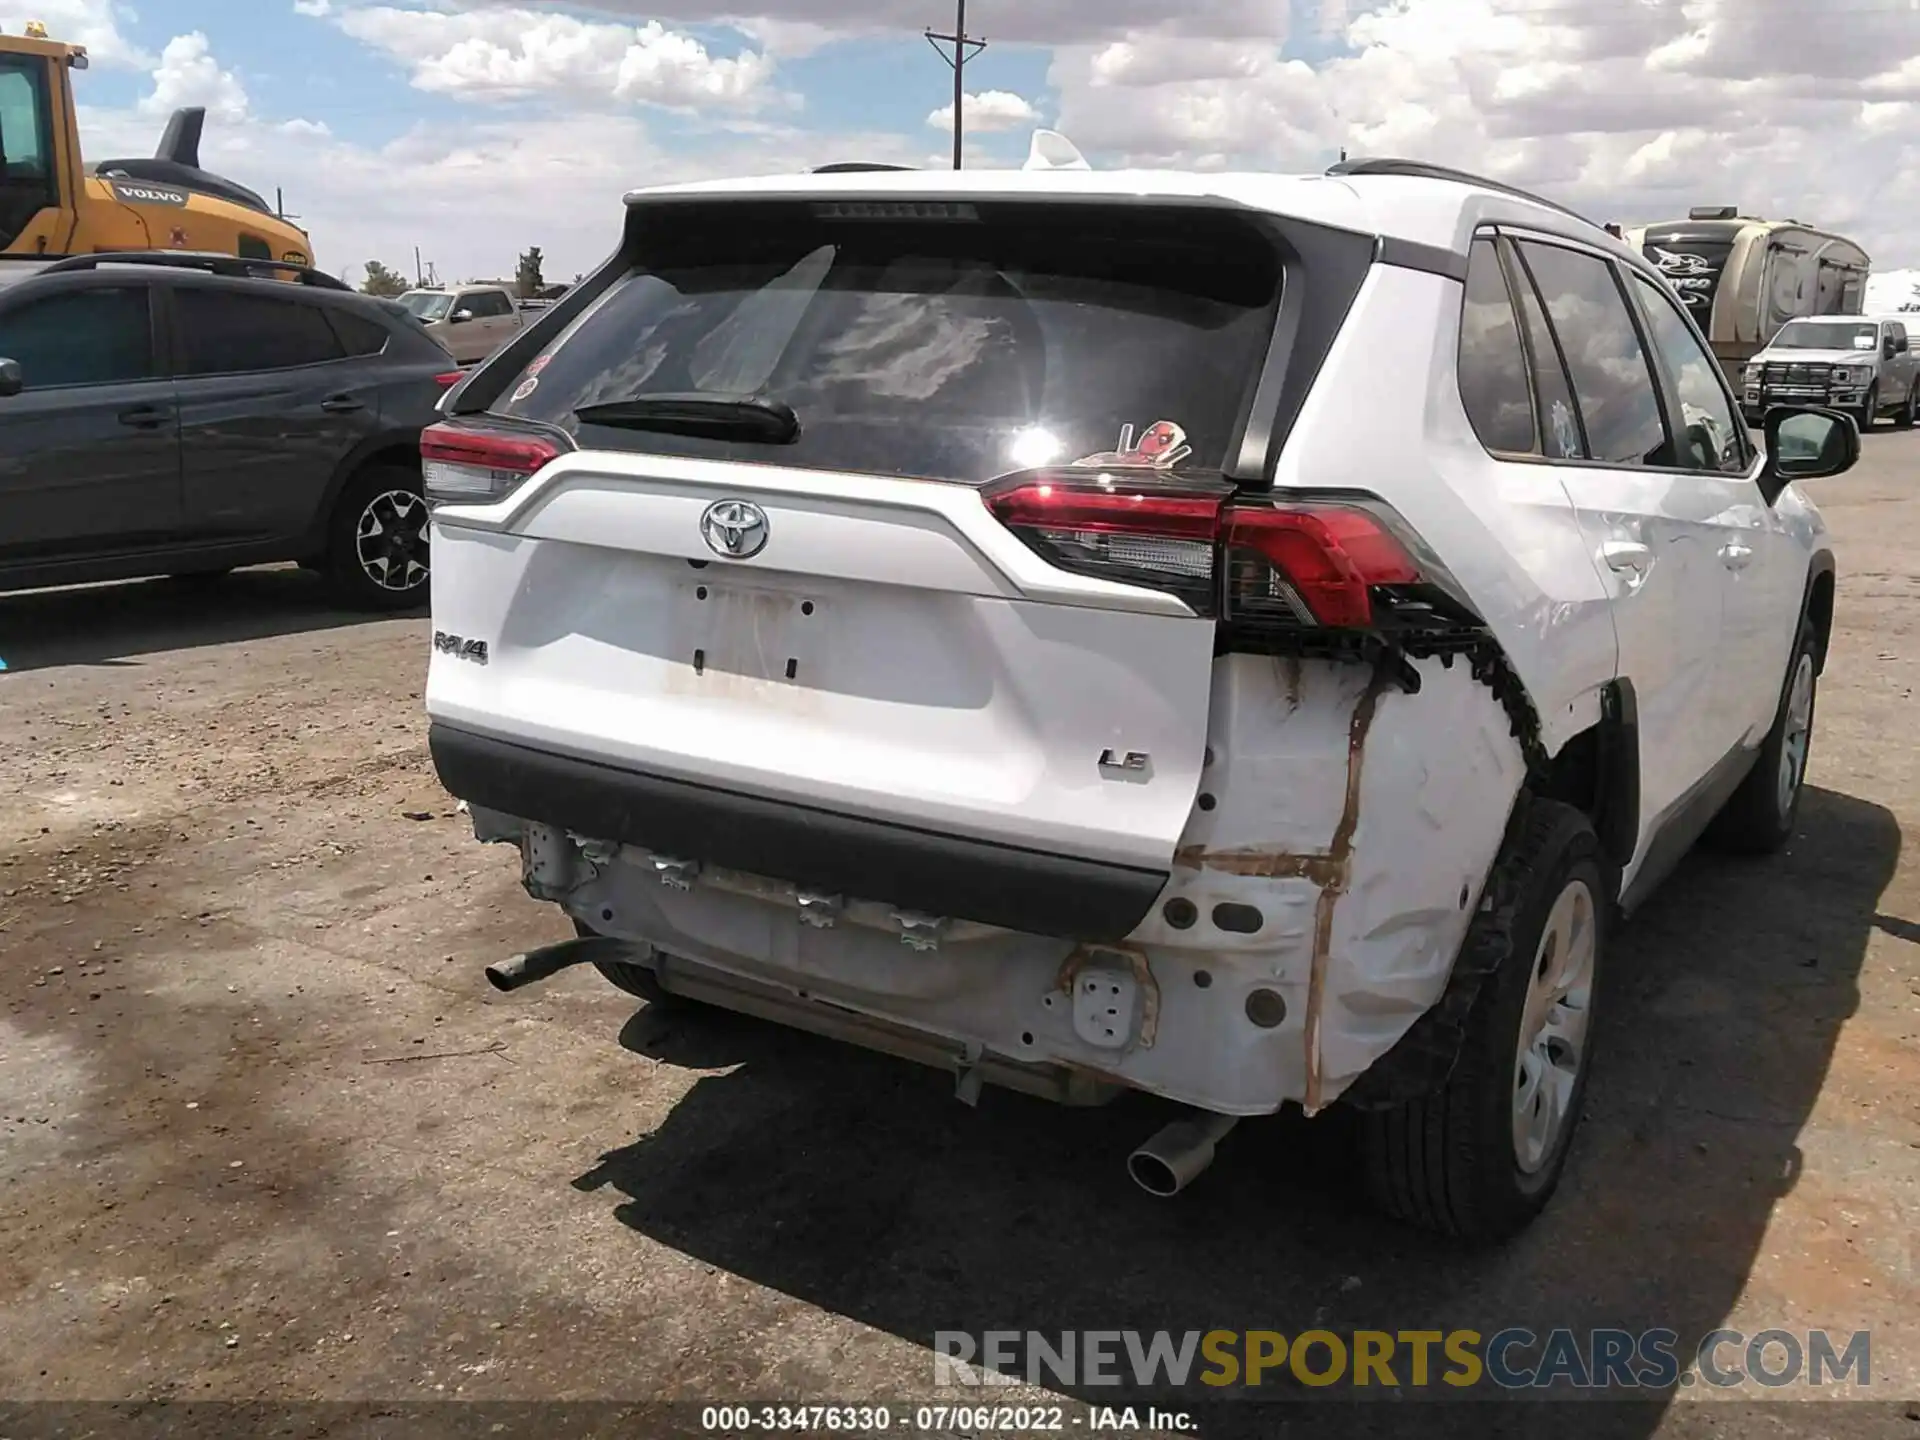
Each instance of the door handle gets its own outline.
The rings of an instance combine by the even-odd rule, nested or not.
[[[350,413],[364,409],[364,402],[351,395],[342,394],[329,397],[320,403],[320,408],[327,413]]]
[[[130,408],[119,413],[117,418],[122,425],[143,429],[154,429],[166,424],[170,417],[169,410],[159,406],[143,405]]]
[[[1620,540],[1608,540],[1602,545],[1602,556],[1609,567],[1617,572],[1628,573],[1643,578],[1653,563],[1653,553],[1649,546],[1641,542]]]
[[[1738,571],[1745,568],[1752,560],[1754,552],[1752,548],[1735,540],[1722,547],[1718,553],[1727,569]]]

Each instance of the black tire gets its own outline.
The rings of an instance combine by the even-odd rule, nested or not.
[[[1920,381],[1916,381],[1915,385],[1909,390],[1905,402],[1896,417],[1897,428],[1904,430],[1911,430],[1920,419]]]
[[[593,961],[594,968],[610,983],[623,992],[645,1002],[652,1008],[670,1009],[682,1002],[661,986],[652,968],[637,963],[614,961]],[[600,933],[577,918],[574,922],[577,936],[594,937]]]
[[[1793,834],[1811,747],[1817,695],[1817,640],[1811,620],[1802,616],[1782,684],[1775,719],[1746,778],[1712,822],[1704,838],[1716,849],[1736,854],[1763,855],[1777,852]],[[1804,680],[1804,712],[1796,717],[1796,686]],[[1790,783],[1784,770],[1789,757],[1794,764]]]
[[[1877,381],[1870,385],[1862,404],[1855,416],[1860,431],[1864,434],[1872,430],[1877,420],[1879,405]]]
[[[1494,1244],[1518,1234],[1541,1212],[1558,1186],[1579,1121],[1592,1060],[1594,1000],[1603,974],[1612,894],[1598,839],[1586,815],[1559,802],[1523,799],[1456,962],[1486,975],[1467,1017],[1460,1052],[1447,1079],[1437,1088],[1389,1109],[1360,1113],[1359,1136],[1364,1183],[1375,1206],[1395,1219],[1474,1245]],[[1568,1086],[1559,1089],[1562,1119],[1544,1138],[1538,1155],[1523,1158],[1516,1117],[1522,1078],[1521,1028],[1537,1015],[1581,1014],[1585,1020]],[[1564,896],[1571,908],[1570,954],[1580,951],[1579,932],[1590,925],[1591,956],[1582,1004],[1539,1004],[1534,985],[1560,963],[1560,949],[1541,955],[1547,930]]]
[[[424,604],[428,597],[430,563],[427,513],[419,470],[403,465],[385,463],[368,466],[348,480],[330,516],[325,568],[329,583],[342,603],[354,609],[388,611],[412,609]]]

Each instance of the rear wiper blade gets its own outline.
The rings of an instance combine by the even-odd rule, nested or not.
[[[785,402],[760,396],[702,392],[656,393],[577,407],[572,414],[587,423],[719,439],[738,439],[773,444],[792,444],[799,438],[801,426],[796,412]]]

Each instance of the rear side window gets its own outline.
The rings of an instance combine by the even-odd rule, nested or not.
[[[346,349],[323,313],[315,305],[237,290],[179,287],[174,292],[181,357],[180,374],[187,376],[235,373],[291,368],[344,358]]]
[[[1522,241],[1517,247],[1534,279],[1568,370],[1581,413],[1591,458],[1605,464],[1670,465],[1665,426],[1648,358],[1611,264],[1597,257],[1561,247]]]
[[[344,309],[328,308],[323,312],[335,331],[347,355],[358,357],[378,354],[384,349],[389,338],[388,330],[376,320]]]
[[[110,384],[149,378],[155,375],[148,293],[143,286],[77,290],[25,304],[0,317],[0,356],[17,361],[28,391],[59,387]]]
[[[1533,403],[1520,331],[1496,248],[1492,240],[1478,239],[1471,245],[1463,306],[1458,366],[1459,384],[1465,408],[1478,437],[1489,451],[1517,454],[1538,453]]]
[[[641,228],[636,266],[531,362],[494,405],[500,413],[557,424],[594,446],[977,482],[1018,470],[1125,456],[1199,468],[1220,468],[1264,359],[1282,273],[1274,245],[1253,224],[1226,212],[1107,206],[736,203],[665,209]],[[624,429],[577,419],[576,408],[651,395],[689,392],[770,398],[790,405],[801,421],[798,440],[782,445]]]
[[[513,314],[510,300],[503,293],[492,291],[470,293],[461,299],[460,308],[467,309],[478,318],[491,318]]]

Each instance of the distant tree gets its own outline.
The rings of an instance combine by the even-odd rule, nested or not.
[[[361,288],[364,293],[376,296],[390,298],[400,295],[410,288],[403,276],[376,260],[369,260],[365,266],[365,277]]]
[[[520,255],[517,266],[515,287],[520,298],[535,298],[544,283],[541,269],[543,258],[541,250],[536,246]]]

